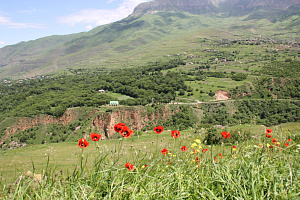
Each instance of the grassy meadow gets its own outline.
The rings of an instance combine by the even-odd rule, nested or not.
[[[85,148],[78,147],[76,143],[65,143],[34,145],[29,147],[0,152],[0,182],[0,198],[5,199],[297,199],[300,193],[299,164],[299,147],[300,134],[299,123],[288,123],[268,128],[272,129],[271,138],[265,136],[267,127],[258,125],[240,125],[217,130],[212,134],[222,140],[217,144],[209,145],[205,140],[207,133],[204,129],[193,129],[182,131],[178,138],[171,137],[171,130],[164,130],[161,134],[157,134],[153,131],[143,132],[136,132],[129,138],[124,138],[120,135],[116,140],[100,140],[95,142],[88,138],[89,146]],[[241,132],[250,134],[250,138],[234,142],[233,138],[244,137]],[[226,131],[231,134],[231,138],[222,138],[220,133]],[[161,154],[163,149],[169,150],[166,155]],[[133,167],[125,167],[125,163],[130,163]],[[186,145],[186,152],[180,149]]]

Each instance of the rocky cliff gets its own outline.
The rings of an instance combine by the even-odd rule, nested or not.
[[[172,11],[187,12],[192,14],[215,13],[226,13],[236,15],[245,15],[249,13],[260,9],[267,10],[272,10],[276,9],[283,10],[288,9],[292,5],[300,5],[300,0],[154,0],[154,1],[143,3],[137,6],[131,16],[136,16],[141,15],[158,12]]]
[[[98,115],[94,118],[92,122],[92,126],[97,128],[98,131],[104,130],[106,137],[111,137],[115,133],[114,129],[114,125],[120,122],[124,122],[131,129],[135,131],[140,130],[149,125],[154,126],[158,124],[166,121],[174,113],[180,111],[177,109],[172,109],[168,106],[164,106],[158,109],[151,111],[147,111],[146,107],[126,107],[117,109],[110,113],[102,113]]]
[[[114,109],[110,112],[99,112],[99,110],[94,110],[88,111],[80,109],[75,111],[71,109],[66,112],[62,117],[58,118],[51,116],[42,115],[31,118],[19,118],[17,122],[6,128],[4,136],[1,138],[0,143],[1,145],[8,138],[13,135],[17,132],[26,130],[35,127],[43,125],[52,124],[61,124],[65,126],[72,122],[80,119],[82,122],[83,118],[88,124],[83,125],[90,130],[95,130],[100,133],[104,132],[106,137],[108,139],[115,133],[114,129],[114,125],[120,122],[124,123],[134,131],[143,129],[144,127],[157,125],[155,124],[159,123],[163,123],[173,114],[179,111],[179,108],[176,106],[170,106],[166,105],[164,106],[160,106],[156,108],[139,106],[137,107],[119,107]]]
[[[75,112],[72,110],[67,110],[62,117],[58,118],[52,116],[42,115],[36,116],[32,118],[19,118],[17,122],[6,128],[5,132],[5,136],[0,140],[0,144],[2,144],[9,136],[13,135],[18,131],[22,131],[35,127],[42,125],[50,124],[54,124],[54,123],[66,125],[72,121],[76,120],[79,118],[80,112],[81,110]],[[92,116],[98,110],[91,110],[87,116],[88,117]]]
[[[156,0],[149,2],[140,4],[135,8],[133,14],[132,12],[132,16],[136,16],[145,14],[158,12],[173,11],[183,11],[188,12],[194,14],[198,14],[212,12],[217,12],[218,10],[218,1],[208,0]]]

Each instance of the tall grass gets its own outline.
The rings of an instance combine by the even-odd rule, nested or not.
[[[299,146],[294,138],[288,147],[284,146],[282,140],[280,145],[269,148],[267,144],[272,142],[268,137],[261,142],[257,139],[237,145],[237,150],[233,151],[231,145],[209,147],[202,143],[202,147],[208,148],[207,152],[194,152],[191,146],[199,136],[191,135],[183,135],[175,140],[163,141],[164,135],[158,135],[159,140],[152,142],[152,149],[135,149],[137,145],[129,146],[124,139],[117,139],[115,144],[108,148],[99,150],[96,146],[91,145],[87,148],[94,148],[92,166],[86,165],[92,155],[83,153],[84,157],[78,157],[78,165],[73,170],[65,172],[59,171],[47,165],[40,175],[36,173],[33,165],[32,174],[22,176],[12,185],[1,184],[0,196],[4,199],[298,199],[300,195],[300,181],[299,177],[300,169],[298,150]],[[132,163],[136,168],[131,171],[125,168],[126,161]],[[162,148],[168,149],[169,153],[164,155],[160,152]],[[183,153],[180,149],[183,144],[189,149]],[[79,164],[82,159],[82,166]],[[264,133],[259,134],[264,137]],[[137,139],[136,144],[140,143]]]

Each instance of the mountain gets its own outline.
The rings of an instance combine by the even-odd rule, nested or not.
[[[155,61],[168,54],[175,53],[177,49],[189,48],[186,42],[190,36],[201,33],[201,37],[207,37],[218,34],[222,37],[245,37],[238,30],[253,32],[253,29],[258,30],[260,35],[271,37],[280,35],[281,39],[298,38],[300,19],[299,21],[300,0],[295,0],[171,0],[157,0],[140,4],[135,8],[133,13],[125,19],[106,25],[97,27],[91,31],[68,35],[52,36],[0,48],[0,78],[22,78],[48,74],[69,73],[71,69],[80,69],[118,68]]]
[[[300,5],[300,1],[298,0],[245,0],[156,0],[149,2],[143,3],[139,5],[134,9],[133,16],[143,15],[145,14],[159,12],[173,11],[188,12],[192,14],[215,13],[226,13],[230,15],[239,15],[241,16],[256,11],[260,9],[267,10],[277,10],[275,9],[284,10],[295,5]]]
[[[219,0],[215,1],[211,0],[183,0],[185,1],[179,0],[156,0],[154,1],[148,2],[140,4],[135,8],[133,13],[131,14],[134,16],[144,15],[145,14],[159,12],[165,12],[172,11],[187,12],[193,14],[200,14],[212,12],[219,12],[218,3],[225,0]]]

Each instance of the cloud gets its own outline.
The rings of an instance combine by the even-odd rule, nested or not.
[[[93,29],[93,26],[92,25],[88,25],[87,24],[86,29],[89,30]]]
[[[5,42],[0,41],[0,46],[6,45],[5,44]]]
[[[13,28],[17,29],[24,28],[46,28],[43,25],[35,23],[25,23],[15,22],[10,19],[11,18],[5,17],[0,11],[0,26],[5,26],[9,28]]]
[[[69,15],[58,18],[58,22],[63,24],[67,24],[71,26],[82,23],[87,24],[92,24],[97,26],[101,25],[106,24],[120,20],[126,17],[131,14],[136,6],[141,3],[151,1],[149,0],[123,0],[123,3],[122,3],[118,5],[120,6],[115,9],[110,10],[96,9],[85,9],[74,13]],[[108,3],[109,3],[115,0],[109,0]]]

